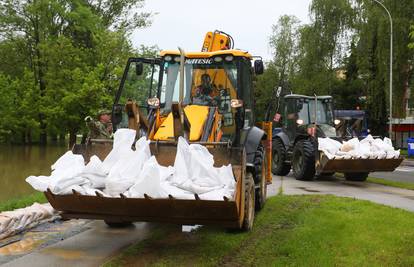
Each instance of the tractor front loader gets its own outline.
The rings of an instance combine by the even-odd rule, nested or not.
[[[335,121],[333,107],[333,101],[331,96],[317,96],[313,97],[301,95],[290,94],[284,96],[281,100],[281,105],[274,118],[281,127],[275,128],[273,132],[273,141],[272,172],[277,175],[286,176],[292,168],[295,179],[304,180],[313,180],[315,175],[322,176],[328,176],[332,175],[336,172],[343,173],[346,179],[352,181],[365,181],[370,172],[385,171],[394,171],[402,161],[402,158],[386,159],[329,159],[323,152],[318,150],[318,137],[329,137],[340,141],[345,140],[342,136],[338,136],[335,127]]]
[[[252,228],[255,212],[263,207],[266,199],[266,186],[272,179],[270,171],[266,163],[270,163],[271,127],[265,127],[265,131],[255,126],[254,117],[252,75],[263,73],[263,62],[257,59],[252,67],[253,56],[244,51],[229,49],[232,44],[231,38],[226,34],[216,31],[207,34],[203,47],[204,52],[162,51],[158,58],[129,58],[112,108],[112,123],[115,131],[122,128],[131,128],[137,130],[137,137],[146,136],[150,141],[150,149],[160,165],[173,166],[177,150],[177,138],[182,135],[190,144],[200,144],[206,146],[214,158],[214,166],[219,167],[231,163],[236,183],[234,197],[214,201],[201,199],[196,193],[191,200],[178,199],[173,194],[166,199],[154,198],[146,194],[144,198],[129,198],[121,194],[119,198],[111,198],[100,195],[92,196],[83,196],[74,191],[72,195],[56,195],[49,191],[45,194],[53,207],[61,212],[64,218],[81,218],[105,220],[109,225],[138,221],[155,222],[165,222],[181,224],[216,224],[224,227],[248,230]],[[94,154],[103,160],[112,148],[112,140],[90,140],[87,144],[74,146],[73,152],[83,155],[86,161]],[[217,39],[220,44],[213,44]]]

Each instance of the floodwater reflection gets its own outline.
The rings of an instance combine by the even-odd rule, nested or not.
[[[11,145],[0,145],[0,203],[10,199],[30,194],[36,192],[30,185],[25,182],[26,177],[33,175],[50,175],[51,172],[50,167],[67,149],[67,145],[63,143],[64,144],[53,144],[45,146],[33,146]]]

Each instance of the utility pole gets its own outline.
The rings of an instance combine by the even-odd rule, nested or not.
[[[389,136],[390,140],[392,136],[392,119],[393,121],[392,112],[392,107],[393,107],[392,103],[393,83],[393,72],[392,74],[393,68],[393,22],[392,17],[389,11],[385,6],[385,5],[378,0],[372,0],[374,1],[378,4],[385,10],[388,15],[390,23],[390,60],[389,65],[390,63],[389,72],[389,78],[390,82],[389,87]]]

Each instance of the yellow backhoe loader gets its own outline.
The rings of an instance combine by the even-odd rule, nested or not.
[[[263,63],[260,57],[256,59],[246,51],[233,49],[233,40],[227,33],[217,31],[207,33],[202,48],[202,52],[162,51],[157,58],[129,58],[112,109],[112,120],[114,131],[123,128],[129,128],[137,130],[137,137],[146,136],[150,141],[151,152],[160,164],[167,167],[173,165],[177,149],[178,136],[184,137],[190,144],[200,144],[205,146],[214,157],[214,166],[219,167],[231,163],[236,183],[236,189],[233,198],[224,197],[219,201],[202,200],[196,193],[193,200],[179,199],[171,195],[166,199],[153,198],[145,193],[145,198],[128,198],[121,194],[119,198],[104,197],[100,194],[93,196],[84,196],[75,191],[70,195],[56,195],[49,191],[44,193],[53,207],[62,212],[63,218],[80,218],[105,220],[109,226],[137,221],[156,222],[165,222],[181,224],[214,224],[229,228],[236,228],[250,230],[253,224],[255,212],[263,207],[266,199],[266,185],[271,182],[271,152],[272,128],[271,123],[262,123],[260,127],[255,126],[254,107],[252,81],[255,75],[263,73]],[[72,149],[74,153],[82,154],[87,162],[92,155],[96,155],[103,160],[112,148],[112,140],[92,140],[85,144],[77,144]]]

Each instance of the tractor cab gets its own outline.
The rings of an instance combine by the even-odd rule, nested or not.
[[[311,135],[321,137],[335,137],[336,133],[334,125],[334,117],[332,101],[332,96],[322,96],[314,97],[292,94],[285,96],[282,106],[282,121],[283,129],[287,134],[290,140],[294,142],[297,136]]]
[[[178,102],[183,109],[190,132],[189,141],[235,141],[238,130],[254,126],[252,79],[252,56],[245,51],[235,50],[222,50],[214,52],[201,52],[185,53],[182,91],[180,91],[180,65],[181,55],[179,51],[162,51],[159,58],[130,58],[128,63],[115,100],[112,119],[115,130],[119,128],[127,128],[131,126],[129,122],[133,111],[125,109],[127,102],[133,100],[138,107],[139,126],[141,135],[146,135],[152,140],[167,141],[174,138],[173,115],[173,104]],[[255,62],[255,73],[259,74],[263,70],[263,66]],[[210,129],[203,129],[204,125],[211,125]]]

